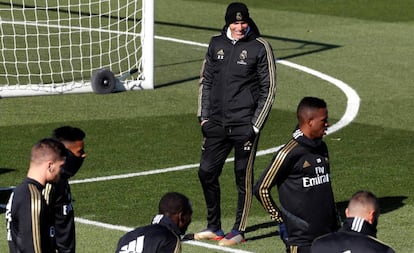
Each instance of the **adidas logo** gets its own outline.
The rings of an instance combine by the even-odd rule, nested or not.
[[[144,242],[144,236],[139,236],[141,237],[137,237],[137,239],[130,242],[126,245],[122,246],[119,252],[120,253],[141,253],[143,252]]]

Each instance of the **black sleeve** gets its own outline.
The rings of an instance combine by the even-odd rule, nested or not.
[[[212,58],[213,54],[212,49],[214,44],[213,39],[211,39],[205,58],[202,65],[200,76],[200,82],[198,102],[198,110],[197,115],[200,121],[204,120],[209,118],[210,100],[210,92],[212,87],[213,73],[213,60]]]
[[[11,230],[12,242],[9,241],[10,249],[15,249],[15,252],[42,252],[42,233],[40,225],[42,206],[42,197],[41,193],[34,185],[26,184],[16,190],[13,196],[11,207],[11,214],[12,222],[10,230]]]
[[[276,185],[291,167],[291,149],[295,146],[296,142],[292,141],[287,144],[274,155],[271,162],[263,172],[260,178],[256,184],[254,188],[254,193],[257,198],[264,208],[270,215],[271,219],[279,223],[283,222],[282,218],[281,213],[271,193],[271,189]]]
[[[258,79],[260,88],[259,94],[259,98],[256,110],[252,119],[252,124],[259,129],[262,129],[267,118],[271,110],[274,100],[276,92],[276,64],[271,45],[265,40],[259,37],[257,40],[263,45],[263,47],[258,57],[257,70]]]

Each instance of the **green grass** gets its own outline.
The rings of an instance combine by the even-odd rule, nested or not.
[[[381,0],[309,0],[302,1],[294,0],[256,1],[252,0],[243,1],[248,5],[249,8],[262,8],[293,12],[307,13],[319,15],[325,15],[341,17],[348,17],[369,20],[392,22],[397,22],[414,21],[414,5],[413,1],[407,0],[397,0],[397,1]],[[219,3],[223,3],[223,1],[217,0],[208,0],[208,2]]]
[[[414,212],[414,188],[410,180],[414,177],[412,154],[414,135],[414,119],[411,115],[414,108],[411,64],[414,54],[412,49],[413,19],[414,12],[409,11],[411,1],[394,1],[331,1],[292,1],[247,1],[252,16],[263,34],[271,43],[277,56],[322,72],[341,80],[353,87],[362,99],[359,114],[352,124],[325,138],[330,150],[334,191],[338,207],[342,211],[350,194],[360,189],[372,190],[380,198],[382,211],[378,229],[378,238],[392,246],[398,253],[414,252],[412,217]],[[198,88],[197,78],[203,57],[206,49],[162,41],[156,41],[156,89],[107,95],[86,94],[0,99],[0,186],[17,185],[26,174],[30,146],[39,139],[50,134],[53,128],[66,124],[82,127],[87,133],[86,146],[88,157],[75,179],[80,179],[151,170],[198,163],[201,143],[201,135],[196,116]],[[163,193],[172,190],[181,191],[191,198],[194,208],[194,214],[189,233],[204,228],[206,212],[196,168],[181,171],[108,181],[72,185],[76,216],[105,223],[133,227],[149,223],[156,210],[158,200]],[[281,145],[288,140],[295,123],[295,107],[300,98],[306,95],[320,96],[327,100],[331,123],[335,123],[345,111],[346,99],[342,92],[325,81],[279,64],[278,69],[278,91],[275,104],[261,137],[259,150]],[[156,4],[156,34],[204,43],[222,27],[224,10],[229,1],[174,1],[158,0]],[[277,229],[259,204],[254,199],[248,226],[247,243],[235,247],[252,252],[282,252],[283,247],[277,235]],[[78,252],[113,252],[118,239],[124,232],[81,224],[77,224]],[[223,197],[223,229],[229,230],[234,220],[236,194],[231,163],[226,165],[221,178]],[[7,251],[4,214],[0,218],[0,252]],[[271,155],[257,157],[255,174],[256,179],[271,159]],[[185,244],[182,252],[220,252]],[[399,11],[390,11],[385,15],[382,10],[392,10],[394,2],[399,2]]]

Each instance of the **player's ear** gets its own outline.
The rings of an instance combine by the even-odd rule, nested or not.
[[[192,213],[187,211],[188,212],[180,212],[180,217],[179,219],[182,223],[187,224],[190,222],[191,222],[192,217]]]
[[[48,166],[48,170],[51,174],[53,171],[53,162],[49,161]]]
[[[310,117],[306,119],[306,123],[310,128],[312,126],[314,119],[313,117]]]
[[[345,210],[345,215],[347,218],[350,217],[349,210],[347,207]]]
[[[184,212],[180,212],[179,215],[179,222],[183,224],[187,224],[189,219],[189,218],[188,214]]]
[[[368,221],[370,224],[374,224],[375,221],[377,216],[375,211],[374,210],[370,210],[372,211],[369,211],[368,216]]]

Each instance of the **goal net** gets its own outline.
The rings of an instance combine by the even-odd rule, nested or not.
[[[153,89],[153,19],[154,5],[153,0],[8,0],[0,2],[0,97],[85,92],[92,92],[91,80],[97,71],[104,70],[110,71],[114,79],[109,78],[110,82],[116,81],[114,90],[141,89]],[[108,77],[98,77],[103,86],[108,85]]]

